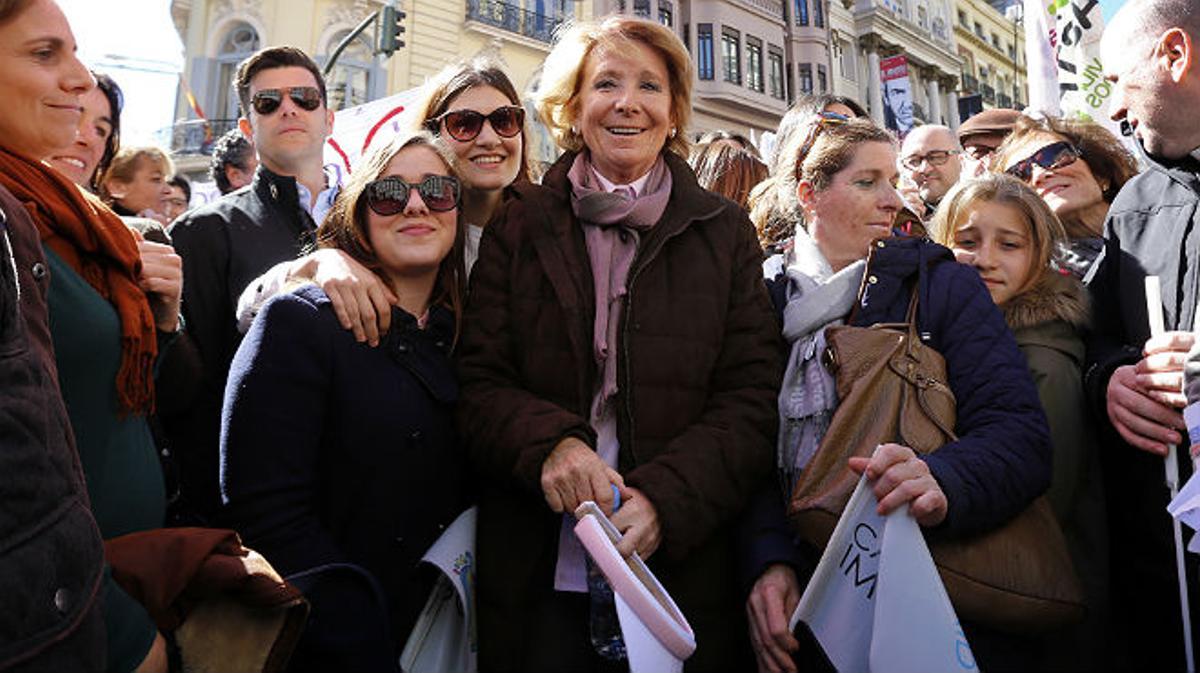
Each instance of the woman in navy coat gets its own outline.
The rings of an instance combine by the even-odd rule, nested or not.
[[[458,212],[460,190],[452,156],[427,132],[399,138],[370,156],[356,171],[317,235],[320,246],[340,248],[387,280],[400,302],[393,310],[392,327],[377,348],[359,342],[339,324],[326,294],[312,284],[274,298],[264,306],[235,356],[226,390],[221,441],[221,490],[228,521],[308,597],[312,606],[309,623],[292,661],[291,670],[395,671],[399,654],[430,590],[432,573],[418,571],[419,558],[462,509],[462,458],[452,419],[458,388],[449,358],[461,310],[463,229]]]
[[[971,268],[956,263],[950,250],[920,238],[892,238],[893,223],[902,203],[896,191],[896,151],[892,135],[869,122],[826,112],[814,116],[806,133],[798,132],[784,149],[793,159],[797,204],[804,215],[784,264],[787,268],[769,283],[776,305],[782,307],[783,331],[792,348],[779,401],[781,419],[777,451],[778,491],[773,487],[754,504],[745,530],[744,558],[753,587],[747,605],[760,671],[791,672],[798,668],[792,657],[800,646],[786,626],[820,550],[796,543],[785,522],[782,504],[818,447],[838,405],[834,379],[821,363],[827,326],[847,323],[858,326],[905,321],[912,292],[919,292],[917,325],[922,341],[945,357],[949,385],[957,401],[955,439],[931,454],[918,456],[911,448],[894,443],[882,444],[871,458],[850,458],[850,469],[867,475],[883,514],[908,503],[910,513],[927,532],[940,537],[963,537],[998,527],[1019,513],[1049,485],[1051,463],[1046,421],[1025,361],[983,282]],[[1010,652],[971,624],[963,624],[982,670],[1002,670],[1026,652]]]

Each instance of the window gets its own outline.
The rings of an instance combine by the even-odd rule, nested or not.
[[[795,19],[796,25],[803,26],[809,26],[808,0],[795,0]]]
[[[697,52],[698,78],[702,80],[712,80],[714,76],[714,62],[712,24],[697,24]]]
[[[984,34],[982,26],[979,22],[974,22],[974,32],[978,37],[983,38]]]
[[[760,93],[764,91],[762,53],[762,42],[757,38],[748,36],[746,40],[747,66],[747,86],[752,90]]]
[[[970,22],[969,22],[966,14],[963,10],[959,9],[957,13],[958,19],[959,24],[965,29],[970,29]]]
[[[1015,60],[1016,58],[1016,53],[1014,45],[1010,44],[1006,44],[1007,50],[1010,59]]]
[[[918,24],[921,28],[926,29],[928,28],[928,16],[927,9],[923,6],[918,6]]]
[[[991,33],[991,42],[993,46],[998,50],[1000,49],[1000,39],[996,33]]]
[[[818,89],[819,93],[824,94],[828,93],[828,81],[827,70],[824,65],[818,64],[817,67],[817,75]]]
[[[673,9],[670,2],[664,2],[660,1],[658,11],[658,19],[661,24],[668,27],[673,27]]]
[[[809,95],[813,94],[813,86],[812,69],[811,64],[804,63],[798,65],[800,85],[799,86],[802,93]]]
[[[239,63],[260,48],[260,39],[253,27],[243,23],[238,23],[230,29],[223,42],[217,57],[218,78],[216,91],[217,101],[209,110],[215,110],[226,119],[237,119],[239,115],[239,100],[234,87],[235,75]]]
[[[740,33],[732,29],[723,27],[722,34],[723,66],[723,73],[725,81],[735,84],[742,84],[741,71]]]
[[[854,45],[847,41],[839,40],[839,68],[841,77],[851,81],[856,81],[857,70]]]
[[[778,47],[770,46],[768,51],[769,73],[769,84],[771,96],[777,99],[782,100],[786,99],[784,87],[784,61],[782,52]]]
[[[341,54],[332,72],[326,77],[328,104],[329,109],[338,110],[363,104],[371,99],[372,72],[374,59],[372,46],[366,37],[360,35],[349,44]],[[346,30],[333,34],[326,51],[331,51],[350,31]]]
[[[823,28],[825,26],[823,4],[824,0],[814,0],[813,8],[814,20],[814,25],[819,28]]]
[[[649,0],[634,0],[633,7],[633,12],[636,16],[649,19],[651,15],[650,8],[650,4]]]

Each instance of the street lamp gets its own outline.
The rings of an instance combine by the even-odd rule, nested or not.
[[[1005,9],[1005,17],[1012,22],[1013,28],[1012,56],[1013,74],[1013,88],[1012,107],[1016,108],[1019,97],[1018,48],[1018,28],[1023,22],[1023,6],[1020,0],[1015,0]]]

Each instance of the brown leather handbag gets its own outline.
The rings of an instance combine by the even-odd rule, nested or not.
[[[895,442],[927,455],[955,438],[956,399],[947,384],[945,361],[940,353],[922,343],[915,327],[918,290],[914,289],[905,323],[877,324],[870,327],[834,326],[826,330],[827,349],[825,363],[834,374],[840,402],[820,446],[794,486],[788,516],[802,538],[823,549],[859,478],[846,465],[850,456],[870,456],[880,443]],[[1045,498],[1041,497],[1003,526],[979,535],[929,545],[946,590],[960,618],[1014,634],[1044,632],[1083,619],[1083,596],[1061,530]]]

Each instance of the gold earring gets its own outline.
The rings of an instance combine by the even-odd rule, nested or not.
[[[675,127],[671,127],[669,135],[671,139],[675,138],[677,134],[677,128]]]

